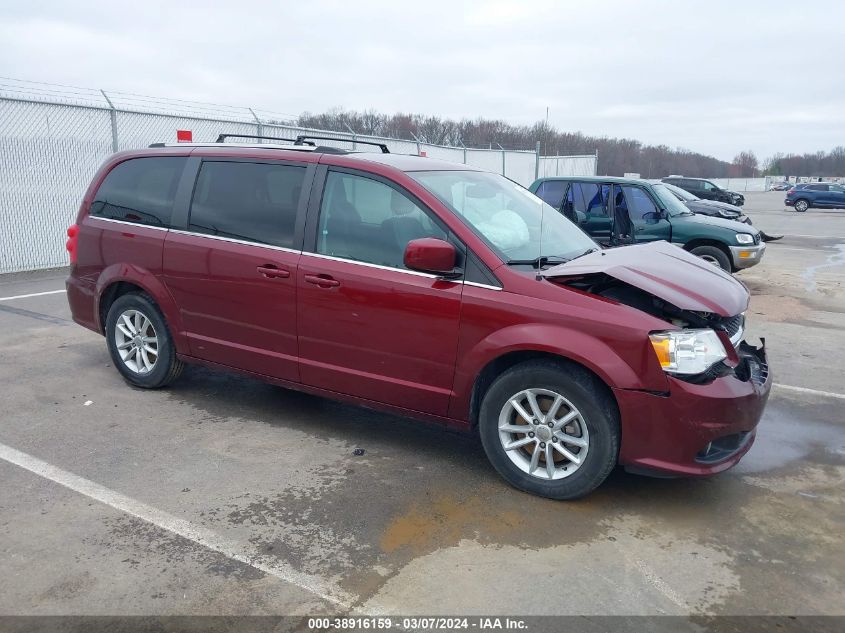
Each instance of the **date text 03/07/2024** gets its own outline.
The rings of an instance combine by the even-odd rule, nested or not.
[[[520,618],[482,617],[469,618],[465,617],[405,617],[400,619],[387,617],[317,617],[308,619],[308,630],[388,630],[394,627],[409,630],[527,630],[527,623]]]

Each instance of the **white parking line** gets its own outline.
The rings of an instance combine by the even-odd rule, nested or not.
[[[0,297],[0,301],[7,301],[26,298],[33,297],[55,294],[62,293],[66,292],[65,288],[60,290],[57,290],[34,293],[14,296],[4,297]]]
[[[72,473],[63,470],[28,454],[0,443],[0,459],[8,462],[108,506],[136,517],[160,528],[284,581],[313,594],[319,598],[347,610],[351,608],[353,598],[346,592],[321,578],[297,570],[283,561],[262,554],[252,546],[231,541],[207,529],[136,500]]]
[[[808,388],[801,387],[781,384],[779,383],[774,383],[773,387],[788,391],[792,391],[800,393],[805,393],[811,395],[815,395],[845,400],[845,394],[830,392]]]

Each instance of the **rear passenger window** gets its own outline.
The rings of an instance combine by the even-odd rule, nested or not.
[[[183,157],[149,157],[129,160],[119,164],[110,171],[98,190],[90,210],[92,216],[118,220],[153,226],[168,227],[170,224],[176,190],[187,158]]]
[[[364,262],[404,269],[404,253],[406,245],[411,240],[428,237],[446,239],[446,233],[435,221],[408,197],[384,183],[358,176],[331,171],[327,178],[321,205],[317,246],[317,253]]]
[[[191,207],[188,227],[190,231],[289,248],[293,247],[294,229],[299,199],[305,176],[305,167],[266,163],[207,161],[202,164],[197,182]]]
[[[568,184],[566,181],[544,181],[539,186],[537,190],[536,195],[549,205],[556,209],[560,209],[563,200],[564,192]]]
[[[597,217],[608,217],[608,207],[609,186],[592,183],[573,183],[573,202],[575,210],[588,216]]]

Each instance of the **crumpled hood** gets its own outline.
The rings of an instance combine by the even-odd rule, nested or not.
[[[676,246],[663,241],[613,248],[592,253],[542,271],[541,275],[547,278],[561,278],[603,273],[664,300],[681,309],[713,313],[727,317],[736,316],[747,309],[750,296],[745,286],[731,275]]]

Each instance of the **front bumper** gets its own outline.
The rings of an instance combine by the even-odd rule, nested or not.
[[[706,384],[693,384],[668,376],[670,387],[667,395],[641,391],[614,389],[622,420],[622,439],[618,463],[636,472],[647,472],[661,475],[704,476],[721,472],[735,465],[751,447],[771,389],[772,379],[768,368],[764,346],[757,349],[742,342],[739,349],[740,363],[731,374],[717,378]]]
[[[742,269],[753,266],[760,262],[764,254],[766,247],[766,243],[762,242],[758,245],[728,246],[731,252],[732,262],[735,268]]]

